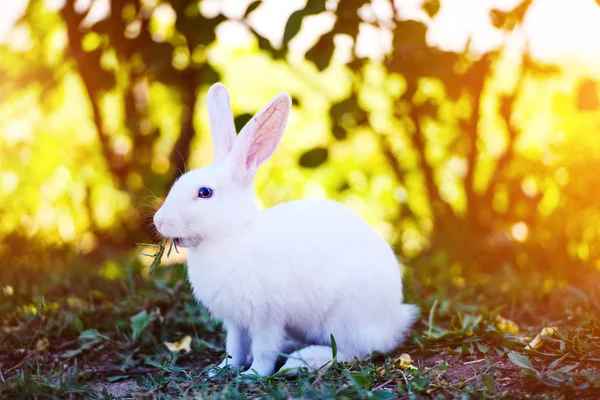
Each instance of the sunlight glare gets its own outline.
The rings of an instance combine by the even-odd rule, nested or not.
[[[513,238],[519,242],[523,242],[527,239],[528,235],[529,232],[528,227],[524,222],[518,222],[512,226],[511,233],[513,237]]]
[[[564,0],[535,0],[527,16],[523,28],[514,32],[521,44],[525,38],[529,40],[534,56],[548,62],[600,65],[600,23],[600,9],[594,0],[582,0],[571,2],[567,8]],[[493,8],[507,10],[518,4],[519,0],[442,0],[440,11],[432,21],[421,8],[422,0],[395,0],[402,18],[419,20],[429,25],[428,42],[447,50],[461,51],[471,37],[471,50],[478,52],[488,51],[502,44],[505,40],[503,33],[492,26],[488,13]],[[270,40],[275,47],[280,47],[283,30],[290,14],[304,6],[306,0],[265,0],[261,6],[250,15],[249,20],[256,31]],[[298,59],[333,23],[332,16],[326,14],[307,18],[304,22],[305,31],[292,41],[291,58]],[[358,42],[358,55],[380,59],[391,49],[391,35],[381,28],[376,29],[372,27],[362,27]],[[14,24],[23,13],[28,4],[24,2],[6,2],[0,15],[0,43],[15,40],[22,45],[22,40],[11,36],[23,36],[23,32],[13,30]],[[231,18],[241,18],[250,0],[205,0],[201,4],[203,14],[212,16],[220,12]],[[90,8],[83,24],[88,25],[105,17],[110,10],[110,0],[79,0],[76,5],[81,9]],[[360,14],[389,22],[391,11],[386,1],[374,1],[363,9]],[[243,43],[248,31],[235,29],[229,24],[230,31],[219,36],[229,45],[235,45],[239,38]],[[50,11],[62,7],[64,0],[45,0],[45,5]],[[336,6],[333,1],[328,1],[328,7]]]

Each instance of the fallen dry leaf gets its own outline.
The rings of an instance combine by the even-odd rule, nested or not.
[[[530,350],[539,349],[543,344],[543,338],[552,336],[557,332],[556,328],[548,327],[544,327],[540,333],[525,347],[525,349]]]
[[[396,359],[396,363],[397,367],[404,370],[409,369],[418,369],[413,365],[413,360],[411,356],[409,354],[403,353],[400,357]]]
[[[49,341],[47,337],[43,337],[39,339],[38,339],[35,346],[36,350],[36,351],[41,352],[45,350],[48,346],[49,345]]]
[[[169,351],[178,353],[184,351],[182,352],[186,353],[191,351],[191,343],[192,339],[191,336],[187,335],[177,342],[172,343],[168,342],[164,342],[165,346],[169,349]]]

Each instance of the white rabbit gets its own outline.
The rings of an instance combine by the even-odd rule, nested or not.
[[[238,367],[251,365],[247,373],[272,374],[278,357],[290,340],[300,341],[307,346],[290,355],[282,368],[291,373],[303,366],[317,369],[332,360],[332,333],[337,345],[337,361],[365,358],[375,351],[385,353],[394,349],[401,343],[420,310],[415,305],[403,304],[401,268],[390,246],[364,221],[340,203],[323,200],[301,200],[282,204],[261,211],[256,207],[252,184],[256,169],[275,152],[284,131],[291,106],[290,96],[284,92],[278,95],[248,122],[237,138],[227,89],[221,84],[215,84],[209,90],[207,100],[215,157],[213,164],[187,173],[177,180],[153,220],[161,235],[174,238],[179,246],[188,247],[188,275],[194,295],[217,318],[222,320],[226,329],[226,352],[231,358],[220,363]]]

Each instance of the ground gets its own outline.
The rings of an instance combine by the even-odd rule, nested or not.
[[[146,399],[192,398],[441,398],[600,398],[600,343],[595,322],[600,308],[593,292],[567,285],[553,289],[551,295],[529,291],[516,292],[510,285],[494,285],[495,280],[468,285],[464,279],[455,279],[447,285],[410,285],[409,301],[418,303],[422,312],[407,341],[392,354],[374,354],[370,359],[346,363],[335,363],[315,373],[301,372],[294,378],[272,377],[239,377],[232,371],[224,371],[210,379],[205,371],[223,355],[223,337],[220,324],[191,298],[183,266],[160,267],[152,276],[144,278],[137,272],[126,271],[123,277],[104,278],[99,275],[76,274],[34,283],[27,281],[18,287],[0,286],[0,311],[3,315],[0,336],[0,399],[53,398]]]

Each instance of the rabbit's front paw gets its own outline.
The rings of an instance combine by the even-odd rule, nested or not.
[[[276,357],[260,357],[255,359],[248,369],[239,375],[250,376],[254,375],[263,376],[268,376],[274,373]]]
[[[240,375],[245,376],[268,376],[272,374],[274,369],[273,367],[267,366],[257,366],[251,365],[247,370],[240,373]]]
[[[274,373],[276,361],[282,347],[284,334],[284,329],[280,326],[275,325],[268,328],[265,328],[251,332],[252,342],[252,348],[251,355],[253,360],[251,365],[248,370],[241,374],[245,376],[253,375],[268,376]]]

